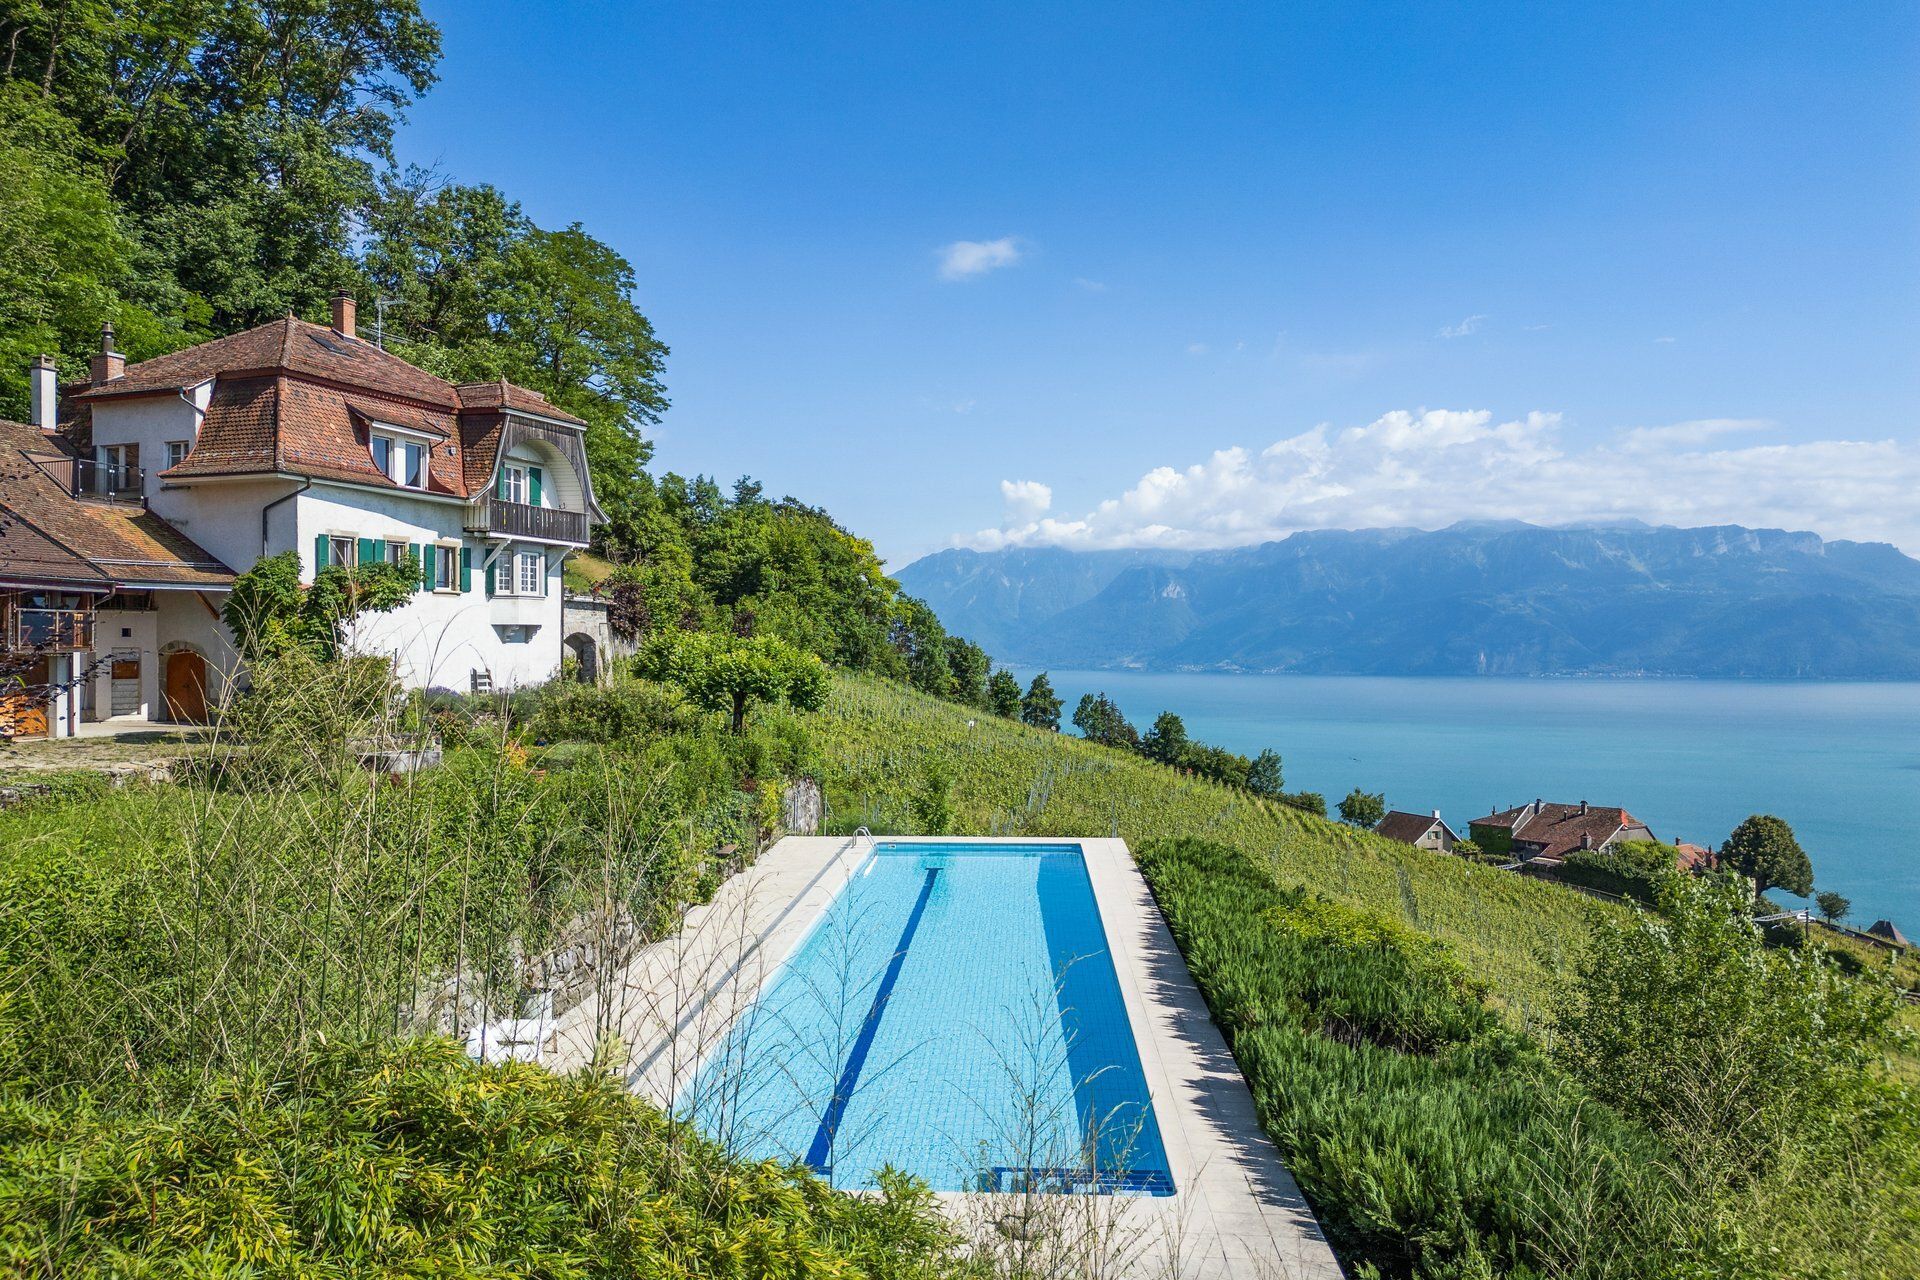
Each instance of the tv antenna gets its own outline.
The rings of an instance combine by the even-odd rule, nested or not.
[[[376,347],[384,351],[384,326],[385,314],[390,307],[406,305],[404,300],[390,297],[377,297],[374,301],[376,320],[374,334]]]

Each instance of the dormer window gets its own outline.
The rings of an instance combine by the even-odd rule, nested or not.
[[[403,487],[422,489],[427,487],[427,442],[398,434],[377,430],[370,434],[369,446],[375,466],[394,483]]]

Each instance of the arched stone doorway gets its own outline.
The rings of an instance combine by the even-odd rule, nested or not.
[[[598,683],[600,672],[598,647],[593,638],[583,633],[575,633],[566,637],[564,643],[569,654],[576,660],[576,678],[580,683],[593,684]]]

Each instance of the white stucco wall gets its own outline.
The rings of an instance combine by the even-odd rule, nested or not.
[[[395,659],[397,675],[409,687],[440,687],[462,692],[470,688],[475,671],[487,672],[495,689],[542,682],[558,672],[562,656],[560,550],[535,544],[509,545],[465,534],[465,503],[318,483],[286,505],[295,508],[294,548],[301,556],[303,581],[312,580],[316,539],[325,533],[418,545],[456,542],[471,552],[472,574],[468,592],[422,591],[401,609],[360,619],[348,641],[357,652],[387,654]],[[495,554],[524,548],[542,552],[547,563],[545,596],[488,596],[486,568]]]
[[[102,446],[138,444],[141,466],[146,473],[145,492],[151,502],[161,485],[156,476],[167,466],[166,442],[185,440],[191,445],[197,434],[200,418],[209,402],[213,385],[210,381],[187,392],[191,406],[176,393],[97,401],[92,404],[92,436],[96,460]]]
[[[190,648],[207,660],[207,699],[210,706],[218,703],[237,674],[240,664],[226,629],[215,614],[224,599],[224,592],[155,591],[151,610],[97,610],[91,664],[95,667],[86,719],[103,720],[112,716],[112,656],[117,653],[136,655],[139,663],[139,708],[136,714],[143,719],[160,719],[165,711],[161,691],[165,655],[177,648]]]

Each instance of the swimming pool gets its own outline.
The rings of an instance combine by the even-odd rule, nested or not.
[[[898,841],[879,843],[703,1065],[678,1104],[707,1133],[741,1155],[801,1160],[842,1188],[871,1188],[882,1165],[920,1176],[936,1190],[1173,1193],[1174,1186],[1082,851],[1071,843],[943,843]]]

